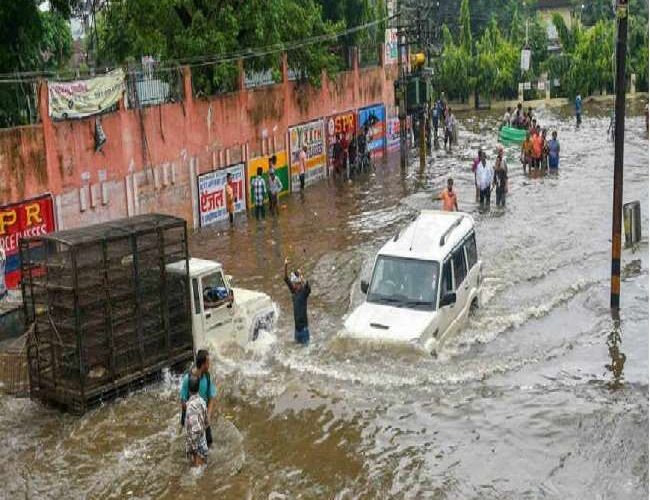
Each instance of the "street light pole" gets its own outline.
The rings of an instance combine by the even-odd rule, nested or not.
[[[615,142],[612,229],[611,280],[610,306],[613,312],[618,313],[620,305],[621,244],[623,188],[624,131],[625,123],[625,102],[626,82],[625,67],[627,44],[628,0],[617,0],[616,9],[616,14],[618,21],[618,28],[616,50],[616,90],[615,113]]]

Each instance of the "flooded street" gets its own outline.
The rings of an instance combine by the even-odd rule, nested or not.
[[[77,418],[26,400],[0,396],[0,481],[6,498],[287,498],[604,498],[627,499],[648,498],[648,144],[641,102],[629,104],[626,128],[624,202],[641,200],[644,240],[637,250],[623,250],[620,342],[609,313],[613,143],[606,140],[610,109],[587,104],[581,128],[576,130],[569,108],[536,110],[543,127],[557,130],[561,146],[560,176],[530,179],[521,172],[518,147],[505,148],[511,182],[506,209],[478,212],[470,164],[481,144],[488,150],[488,161],[494,163],[498,111],[460,115],[460,140],[452,155],[438,149],[423,172],[413,154],[408,172],[400,172],[398,156],[377,164],[375,174],[342,186],[326,181],[281,201],[280,219],[239,219],[234,229],[203,230],[192,235],[191,255],[221,261],[238,286],[268,292],[281,310],[277,330],[263,334],[251,350],[228,349],[212,361],[213,380],[217,381],[220,419],[213,427],[215,442],[208,469],[199,474],[189,472],[179,427],[178,375],[167,374],[163,381]],[[479,253],[485,278],[480,307],[464,330],[444,346],[437,358],[388,346],[372,346],[337,339],[345,318],[362,300],[358,282],[369,277],[376,250],[421,209],[440,207],[431,197],[443,188],[449,175],[454,177],[460,209],[474,215]],[[294,345],[290,296],[282,279],[284,257],[304,270],[311,283],[310,314],[311,345],[305,349]]]

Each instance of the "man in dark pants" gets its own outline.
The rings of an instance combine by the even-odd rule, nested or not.
[[[189,372],[185,373],[182,379],[180,391],[180,395],[182,411],[181,416],[181,425],[184,426],[186,406],[187,402],[190,398],[189,385],[190,374],[199,378],[199,396],[203,398],[207,405],[208,409],[208,424],[206,428],[206,440],[209,447],[212,443],[212,436],[210,424],[216,403],[216,394],[217,396],[216,386],[211,381],[209,369],[210,365],[208,351],[202,349],[197,352],[194,365]]]
[[[300,270],[295,270],[289,276],[288,269],[288,259],[285,258],[284,267],[284,279],[292,295],[295,327],[295,339],[296,343],[307,346],[309,344],[310,336],[308,325],[307,302],[311,291],[309,282],[305,280],[304,276]]]
[[[257,176],[251,180],[251,189],[255,210],[255,216],[257,220],[264,219],[265,215],[264,203],[267,195],[267,191],[266,182],[263,177],[263,171],[262,167],[258,167],[257,172]]]

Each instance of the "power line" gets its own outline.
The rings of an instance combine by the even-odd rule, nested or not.
[[[320,35],[305,39],[287,43],[283,42],[267,46],[250,49],[241,49],[237,51],[220,55],[212,54],[167,60],[162,64],[156,67],[156,71],[176,71],[179,66],[186,65],[190,67],[198,67],[263,57],[281,52],[290,52],[313,44],[332,40],[355,33],[388,21],[398,16],[394,14],[338,32]],[[50,76],[57,76],[57,72],[49,71],[26,71],[22,72],[0,73],[0,83],[24,83],[35,82],[40,78]],[[117,67],[106,68],[105,73]]]

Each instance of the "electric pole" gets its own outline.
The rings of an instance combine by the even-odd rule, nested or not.
[[[611,276],[611,288],[610,305],[612,312],[617,314],[620,306],[621,242],[622,211],[623,193],[623,170],[625,114],[625,103],[626,81],[625,67],[627,44],[628,0],[616,0],[617,33],[616,54],[616,90],[615,113],[615,144],[613,200],[612,243]]]
[[[398,107],[400,142],[400,164],[402,170],[406,169],[408,158],[408,152],[406,122],[407,113],[406,102],[406,83],[404,63],[405,54],[407,46],[404,39],[402,7],[401,0],[397,0],[396,6],[398,15],[397,16],[398,25],[397,30],[398,60],[398,84],[397,88],[399,93],[398,98]]]

